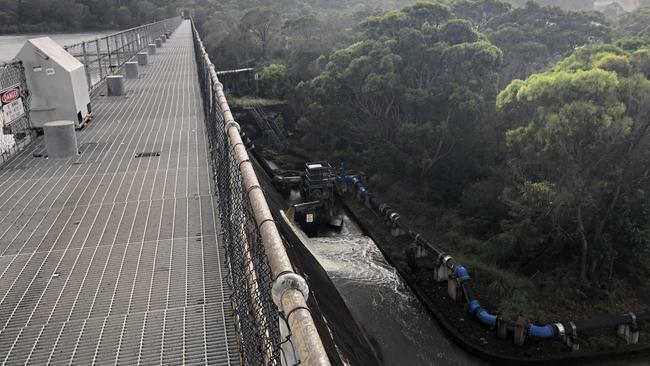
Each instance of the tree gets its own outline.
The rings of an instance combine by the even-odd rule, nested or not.
[[[568,243],[579,243],[579,270],[581,279],[593,276],[603,261],[612,267],[618,253],[626,252],[625,244],[612,240],[617,229],[612,227],[614,221],[624,214],[620,207],[640,190],[646,188],[650,177],[649,148],[650,108],[645,101],[650,100],[650,83],[643,72],[634,66],[633,55],[611,46],[582,48],[550,71],[532,76],[525,81],[515,80],[498,96],[497,107],[507,118],[520,121],[521,126],[508,131],[507,140],[510,151],[514,176],[521,203],[532,196],[542,197],[545,214],[559,233],[568,233]],[[636,218],[627,216],[633,223]]]
[[[619,19],[616,25],[617,33],[621,36],[626,36],[628,37],[633,36],[637,37],[650,35],[650,6],[642,7],[632,12],[624,13]]]
[[[288,35],[294,38],[299,38],[303,40],[311,40],[314,35],[318,30],[321,24],[317,18],[312,14],[308,14],[310,15],[300,16],[296,18],[291,18],[286,20],[282,28]]]
[[[284,99],[290,88],[290,81],[288,77],[287,67],[282,64],[270,64],[262,69],[259,74],[260,84],[260,91],[263,97],[279,99]]]
[[[273,10],[266,8],[254,8],[245,13],[240,22],[240,24],[243,30],[252,33],[259,43],[261,48],[261,56],[263,59],[267,56],[267,52],[270,40],[272,35],[279,23],[278,14]]]
[[[125,6],[121,6],[123,7],[118,8],[114,15],[117,25],[121,28],[127,28],[133,25],[133,19],[130,10]]]
[[[518,78],[526,78],[534,72],[569,55],[578,47],[589,44],[610,41],[613,32],[603,14],[598,12],[566,11],[559,8],[544,7],[531,1],[526,3],[524,7],[514,9],[489,21],[482,29],[493,43],[504,51],[504,67],[501,73],[502,86],[506,85],[512,80]]]
[[[300,84],[297,93],[300,97],[296,105],[303,117],[300,126],[310,144],[310,149],[320,151],[331,160],[340,157],[352,164],[357,164],[392,179],[407,183],[422,194],[446,196],[431,182],[455,179],[456,184],[444,185],[451,193],[444,200],[459,194],[460,180],[468,179],[476,173],[472,161],[485,146],[477,142],[486,128],[482,124],[483,118],[491,113],[497,90],[498,71],[502,58],[501,51],[479,36],[468,21],[457,19],[444,20],[450,15],[445,6],[416,5],[397,11],[390,11],[381,16],[372,17],[361,26],[365,33],[360,41],[336,51],[329,57],[322,73],[314,79]],[[454,168],[459,165],[467,168],[462,170]]]
[[[453,12],[457,17],[466,19],[472,22],[477,30],[482,29],[489,21],[508,12],[513,8],[508,3],[498,0],[461,0],[454,4]]]

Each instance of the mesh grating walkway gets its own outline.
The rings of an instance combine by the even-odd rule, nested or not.
[[[72,160],[55,161],[36,156],[44,154],[42,140],[0,168],[0,363],[5,364],[153,364],[239,364],[235,327],[230,304],[223,250],[217,240],[218,228],[200,96],[198,86],[190,22],[185,21],[158,53],[150,58],[150,65],[140,69],[141,79],[126,80],[124,97],[95,96],[92,103],[96,116],[91,124],[78,134],[81,156]],[[158,156],[134,157],[141,152],[161,152]]]

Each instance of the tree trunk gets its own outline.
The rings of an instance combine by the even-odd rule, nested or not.
[[[582,246],[580,276],[581,279],[587,279],[588,255],[589,247],[589,243],[586,237],[582,215],[582,210],[579,204],[577,214],[577,218]]]

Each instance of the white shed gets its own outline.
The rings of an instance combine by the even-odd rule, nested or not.
[[[25,69],[27,84],[31,96],[30,113],[32,125],[37,128],[42,128],[43,124],[49,121],[62,120],[74,121],[77,129],[90,119],[91,110],[90,99],[84,65],[49,37],[43,37],[28,40],[17,55],[18,59],[22,61]]]

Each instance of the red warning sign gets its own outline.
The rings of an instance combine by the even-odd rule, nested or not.
[[[17,87],[13,87],[6,90],[1,93],[0,99],[3,105],[8,104],[19,98],[21,94],[20,93],[20,86],[15,86]]]

